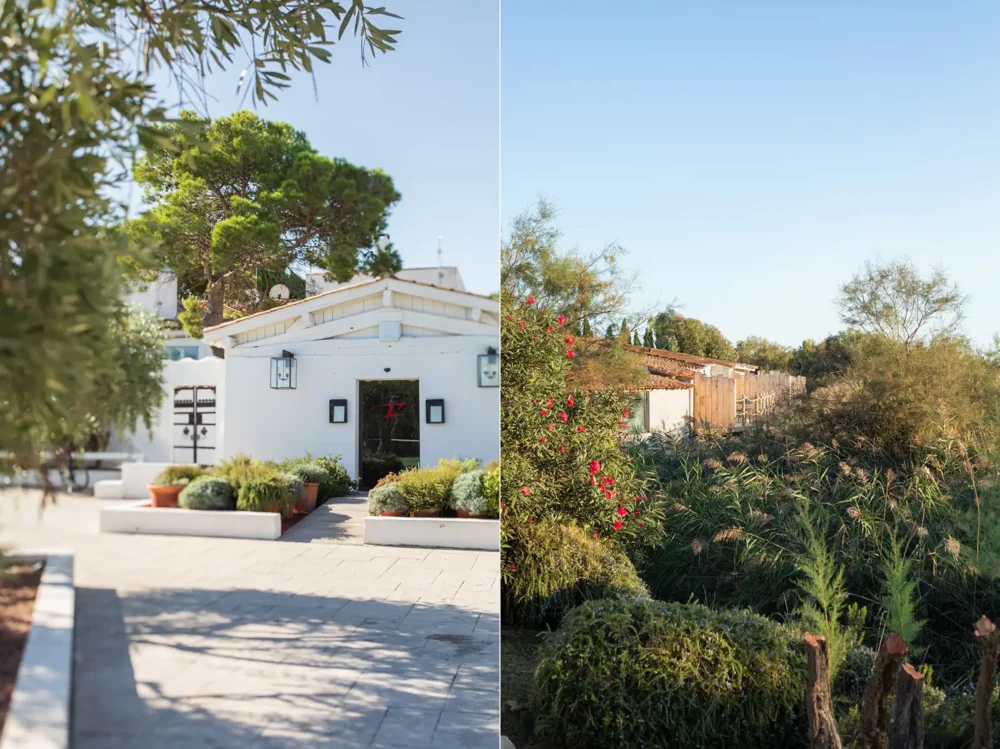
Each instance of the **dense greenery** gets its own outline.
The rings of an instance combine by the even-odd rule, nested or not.
[[[456,477],[452,485],[449,505],[453,510],[465,512],[474,517],[487,517],[489,513],[489,503],[483,493],[483,481],[486,474],[481,470],[473,470],[462,474]]]
[[[730,361],[736,359],[736,353],[732,344],[717,327],[693,318],[685,317],[675,310],[670,309],[655,316],[652,323],[658,348],[695,355]]]
[[[263,272],[279,273],[302,262],[325,269],[334,278],[344,283],[360,271],[376,274],[398,270],[402,261],[392,248],[378,249],[375,244],[386,225],[389,208],[400,199],[388,175],[317,154],[304,135],[287,124],[267,121],[247,110],[213,121],[198,118],[192,111],[181,114],[186,122],[157,129],[165,145],[152,148],[136,163],[135,177],[152,209],[127,225],[129,236],[138,243],[154,246],[151,269],[170,268],[178,275],[179,285],[205,300],[204,326],[222,323],[224,304],[251,313],[264,301],[257,288],[257,276]]]
[[[320,485],[327,484],[330,479],[330,473],[323,467],[315,463],[302,463],[290,466],[287,472],[300,480],[306,484],[314,483]]]
[[[383,513],[409,512],[409,506],[406,499],[401,493],[396,483],[385,483],[370,490],[368,494],[368,509],[370,515],[379,515]]]
[[[148,2],[141,0],[7,0],[0,15],[0,170],[5,178],[0,197],[0,437],[0,450],[11,451],[10,465],[23,468],[37,467],[43,451],[85,437],[117,373],[115,325],[125,292],[119,260],[148,263],[149,252],[130,250],[115,228],[126,218],[129,206],[108,197],[125,179],[137,149],[168,146],[152,126],[167,119],[147,78],[153,69],[165,67],[184,90],[182,98],[200,97],[200,82],[207,73],[230,67],[249,71],[240,85],[258,104],[274,99],[293,71],[311,71],[315,61],[329,61],[335,34],[349,32],[360,38],[371,55],[393,49],[397,32],[377,26],[386,9],[367,7],[359,0],[346,4],[244,0]],[[141,420],[148,412],[141,398],[124,398],[133,402]]]
[[[185,486],[205,475],[205,470],[197,466],[189,465],[172,465],[163,470],[153,479],[152,484],[155,486]]]
[[[246,478],[241,482],[237,494],[236,509],[241,511],[258,512],[287,512],[298,498],[287,476],[274,471],[270,471]]]
[[[536,703],[540,730],[565,738],[568,744],[582,748],[683,746],[688,747],[773,747],[780,737],[782,747],[805,746],[805,658],[796,636],[764,617],[738,610],[717,612],[696,604],[673,604],[648,601],[590,601],[571,612],[543,651],[536,675]]]
[[[316,465],[323,469],[327,472],[327,480],[321,481],[318,491],[318,500],[323,503],[329,499],[348,495],[356,486],[356,482],[350,478],[346,468],[340,461],[340,455],[314,457],[307,453],[302,462]]]
[[[751,336],[738,342],[734,348],[735,360],[742,363],[754,365],[765,371],[788,371],[792,353],[787,347],[759,336]]]
[[[180,507],[186,509],[222,511],[235,509],[234,497],[232,488],[226,480],[218,477],[204,476],[195,480],[182,490],[178,497],[178,503]]]
[[[458,464],[442,461],[439,465],[427,468],[417,468],[402,472],[397,479],[396,486],[405,499],[411,512],[430,511],[441,511],[448,507],[453,483],[463,471]]]

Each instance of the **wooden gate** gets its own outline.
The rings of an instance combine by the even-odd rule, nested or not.
[[[723,375],[708,377],[696,373],[694,380],[694,427],[699,430],[730,429],[735,423],[736,382],[733,378]]]

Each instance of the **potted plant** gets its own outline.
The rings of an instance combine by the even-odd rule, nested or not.
[[[486,517],[489,510],[488,501],[483,494],[482,485],[485,472],[481,470],[473,470],[460,475],[453,481],[450,506],[454,509],[459,518]]]
[[[181,508],[194,510],[231,511],[235,507],[232,487],[226,480],[215,476],[203,476],[188,484],[179,494],[178,501]]]
[[[411,469],[400,474],[397,485],[400,492],[407,501],[412,517],[438,517],[448,506],[453,482],[460,473],[460,468],[443,463],[432,468],[422,469]]]
[[[406,500],[400,492],[395,483],[387,483],[370,490],[368,497],[368,507],[370,515],[399,517],[405,517],[409,515],[409,508]]]
[[[194,480],[204,475],[204,471],[196,465],[173,465],[168,467],[155,477],[152,483],[147,485],[150,494],[151,506],[157,508],[178,507],[178,496],[183,489]]]
[[[302,514],[307,514],[316,508],[319,488],[322,484],[326,484],[330,478],[329,472],[320,465],[313,463],[302,463],[294,466],[289,470],[290,474],[296,477],[305,485],[305,495],[303,499],[296,502],[294,510]]]
[[[286,513],[296,501],[293,486],[289,478],[275,471],[264,470],[245,478],[242,482],[237,493],[236,506],[237,511]]]

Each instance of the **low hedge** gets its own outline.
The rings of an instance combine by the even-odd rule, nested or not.
[[[484,474],[482,481],[482,492],[487,501],[489,517],[499,517],[500,471],[499,466],[495,466]]]
[[[370,515],[379,515],[383,512],[391,512],[408,511],[407,501],[399,491],[397,485],[393,483],[386,483],[369,491],[368,498],[368,509]]]
[[[355,487],[356,482],[351,479],[346,469],[340,462],[341,455],[314,457],[307,453],[303,461],[325,470],[328,475],[324,481],[320,481],[317,495],[320,502],[333,498],[348,495]]]
[[[562,629],[545,644],[535,677],[534,704],[538,732],[582,749],[613,747],[740,747],[745,749],[806,746],[805,705],[805,659],[801,639],[774,622],[747,611],[729,610],[718,613],[701,605],[613,599],[587,602],[566,616]]]
[[[305,484],[315,483],[321,486],[328,483],[330,478],[329,472],[323,467],[315,463],[302,462],[291,466],[287,472],[292,475],[295,476]]]
[[[399,473],[397,484],[399,490],[406,500],[411,511],[430,510],[442,510],[448,508],[453,482],[462,472],[458,466],[443,462],[431,468],[413,469]]]
[[[292,485],[287,476],[272,471],[244,479],[237,493],[236,509],[242,511],[268,512],[277,507],[280,512],[286,511],[296,500]]]
[[[503,574],[504,615],[510,623],[522,626],[558,626],[568,610],[587,600],[621,596],[630,599],[648,595],[648,591],[629,559],[624,553],[575,526],[563,526],[546,521],[510,529],[516,536],[518,555],[508,559]]]
[[[232,486],[224,479],[212,476],[203,476],[192,482],[181,491],[178,498],[178,503],[181,508],[196,510],[211,510],[218,511],[233,510],[235,506]]]

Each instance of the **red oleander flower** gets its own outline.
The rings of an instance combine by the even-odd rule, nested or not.
[[[560,325],[564,324],[566,320],[567,319],[565,315],[560,315],[557,319],[557,323]]]
[[[531,401],[532,405],[536,405],[537,403],[536,399],[532,399]]]
[[[596,479],[592,476],[588,479],[588,483],[593,486],[594,485],[596,485]]]
[[[522,495],[529,495],[531,490],[527,487],[522,487],[520,491]]]
[[[549,333],[553,332],[554,328],[551,326],[547,326],[546,328],[546,332]]]
[[[533,294],[527,298],[526,302],[529,306],[535,304],[535,298]]]
[[[544,437],[543,437],[539,439],[540,443],[546,443],[547,439]]]
[[[616,520],[613,525],[613,527],[616,532],[620,530],[621,529],[623,525],[621,520]]]
[[[608,500],[612,500],[615,495],[615,491],[605,489],[604,491],[606,496]]]
[[[635,509],[637,510],[633,510],[633,514],[634,516],[638,516],[640,514],[639,511],[640,510]]]
[[[543,416],[544,416],[548,415],[548,411],[545,409],[541,409],[540,411],[540,415]]]
[[[564,446],[560,446],[560,448],[559,448],[561,453],[565,454],[566,450],[566,447]]]
[[[575,358],[575,353],[573,350],[569,350],[568,352],[567,350],[567,357],[573,359],[571,358]]]
[[[628,515],[628,511],[622,506],[620,504],[617,510],[617,514],[621,517],[624,517]]]
[[[522,319],[519,323],[519,324],[522,329],[526,327],[526,322],[523,320]]]
[[[549,423],[547,426],[547,428],[550,432],[551,431],[554,429],[554,425],[553,423]]]
[[[512,570],[516,570],[516,565],[513,563],[512,563],[508,565],[508,569]]]
[[[553,408],[554,404],[554,402],[550,397],[547,402],[548,408]]]
[[[565,337],[565,341],[567,345],[571,346],[574,344],[574,340],[576,340],[571,336]]]
[[[585,426],[583,425],[579,425],[576,431],[579,433],[585,431]]]
[[[571,394],[567,400],[567,407],[572,408],[573,408],[575,404],[575,400],[573,396]]]
[[[589,465],[589,470],[592,475],[596,474],[600,471],[601,467],[600,462],[596,460],[592,460]]]
[[[624,414],[624,418],[629,418],[630,416],[630,410],[626,408]]]
[[[526,523],[530,525],[533,524],[533,519],[528,519]]]
[[[602,484],[609,486],[614,485],[614,482],[615,483],[613,478],[609,476],[606,477],[602,479]]]
[[[503,510],[504,508],[504,504],[502,503],[499,504],[499,509]]]
[[[559,412],[558,416],[565,424],[568,420],[568,414],[564,412]]]
[[[599,538],[599,534],[598,532],[594,532],[593,537],[595,538]]]
[[[644,527],[645,524],[644,521],[640,521],[639,524],[640,526]]]

